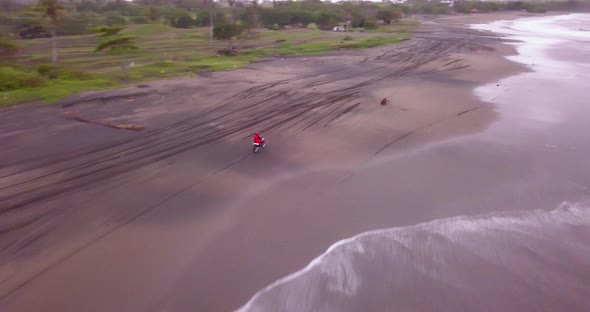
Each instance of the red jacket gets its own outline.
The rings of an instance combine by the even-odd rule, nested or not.
[[[255,134],[254,137],[254,143],[258,143],[258,144],[262,143],[262,138],[257,134]]]

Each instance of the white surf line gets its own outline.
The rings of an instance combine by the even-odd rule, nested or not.
[[[579,202],[574,203],[567,201],[563,201],[558,207],[551,210],[538,209],[525,211],[499,212],[498,211],[480,215],[468,216],[463,215],[454,217],[444,218],[406,226],[390,228],[378,229],[361,233],[352,237],[338,241],[330,246],[325,252],[311,261],[306,267],[277,280],[255,293],[253,297],[243,306],[235,311],[242,312],[254,311],[255,303],[263,294],[267,293],[275,288],[295,279],[303,275],[322,263],[323,260],[334,250],[339,247],[368,236],[385,233],[399,232],[414,228],[431,228],[442,223],[464,222],[466,219],[474,221],[490,220],[494,221],[500,218],[511,219],[509,224],[519,226],[528,225],[530,220],[525,221],[520,219],[535,216],[538,214],[554,215],[562,210],[574,211],[577,216],[575,224],[588,224],[590,216],[589,201]],[[585,218],[581,218],[580,213],[580,209],[586,214]],[[566,220],[555,219],[556,222],[566,222]],[[473,232],[479,229],[473,228]],[[464,226],[463,229],[469,228]]]

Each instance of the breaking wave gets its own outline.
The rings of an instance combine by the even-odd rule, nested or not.
[[[459,217],[439,220],[407,227],[370,231],[338,242],[304,268],[273,283],[257,293],[238,311],[384,311],[388,310],[405,311],[463,311],[467,310],[520,311],[588,311],[590,306],[590,203],[566,203],[549,212],[540,210],[473,217]]]

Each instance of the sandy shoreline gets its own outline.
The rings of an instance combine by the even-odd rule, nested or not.
[[[391,213],[390,225],[378,230],[361,232],[333,245],[306,267],[260,291],[243,311],[325,310],[352,311],[368,310],[435,311],[554,311],[558,310],[587,311],[590,273],[586,269],[590,243],[590,203],[588,195],[590,172],[583,165],[589,152],[586,129],[588,108],[584,88],[590,80],[588,57],[588,35],[578,31],[580,25],[587,25],[590,15],[569,15],[498,24],[491,28],[498,32],[519,35],[518,56],[510,58],[534,69],[478,88],[476,92],[494,103],[502,116],[487,129],[473,136],[452,139],[430,145],[410,153],[402,153],[359,171],[338,188],[348,192],[333,195],[340,199],[339,211],[354,211],[355,204],[368,214],[358,214],[359,220],[373,214],[376,207],[380,207],[384,217]],[[555,55],[557,51],[570,56],[567,60]],[[411,216],[417,221],[405,227]],[[420,223],[427,218],[434,221]]]
[[[513,48],[502,44],[498,39],[453,26],[476,22],[474,17],[439,20],[444,25],[426,24],[416,38],[397,46],[317,57],[277,60],[259,63],[237,71],[216,73],[205,79],[181,79],[153,83],[125,97],[70,106],[25,107],[1,111],[0,144],[7,149],[0,157],[2,190],[0,235],[0,306],[3,311],[44,310],[50,311],[93,310],[157,311],[170,310],[228,311],[237,308],[267,284],[303,266],[337,240],[372,229],[411,224],[455,214],[452,208],[444,211],[410,211],[402,215],[371,203],[379,199],[355,198],[338,199],[341,192],[359,193],[358,184],[346,184],[377,156],[394,157],[435,141],[472,133],[487,128],[496,118],[494,106],[476,99],[473,88],[525,70],[503,57],[514,53]],[[67,110],[92,118],[145,125],[145,132],[122,131],[65,121],[62,114]],[[254,158],[249,154],[249,134],[260,128],[270,141],[268,150]],[[366,187],[375,188],[400,178],[421,181],[409,173],[382,176],[384,182]],[[382,108],[378,101],[387,96],[392,102]]]

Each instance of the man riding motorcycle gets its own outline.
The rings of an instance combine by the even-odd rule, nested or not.
[[[253,152],[256,153],[258,152],[260,148],[264,148],[266,144],[265,143],[264,138],[260,137],[259,133],[257,131],[256,134],[254,136],[254,143]]]
[[[259,132],[256,132],[254,136],[254,143],[258,144],[262,144],[264,142],[264,138],[260,137]]]

